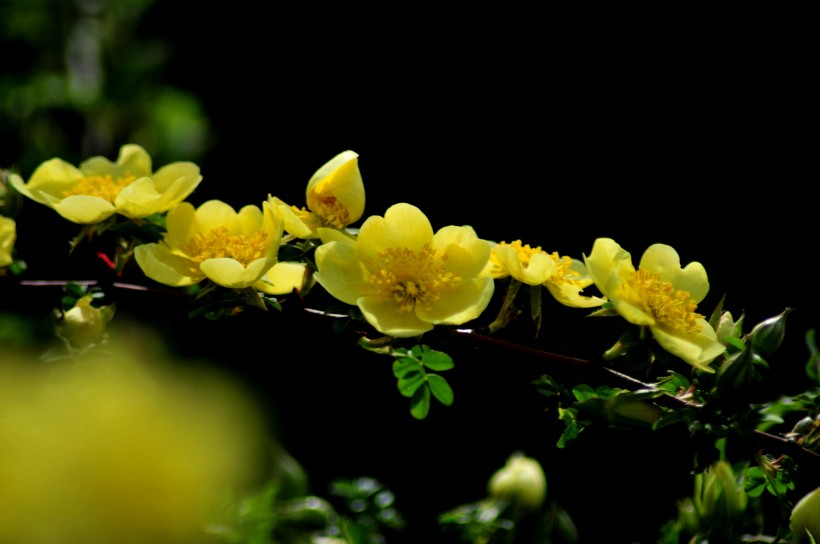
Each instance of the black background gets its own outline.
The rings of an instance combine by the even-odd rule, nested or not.
[[[613,237],[638,260],[644,249],[656,241],[676,247],[683,263],[701,261],[713,287],[700,309],[708,315],[725,293],[727,309],[753,324],[791,307],[786,344],[773,363],[772,391],[799,392],[806,351],[802,334],[816,323],[816,272],[815,165],[816,87],[810,83],[801,36],[773,20],[776,35],[736,18],[692,26],[659,19],[650,25],[612,25],[605,15],[575,17],[496,10],[452,12],[407,6],[400,14],[344,9],[296,14],[245,6],[209,8],[186,2],[157,2],[136,31],[146,37],[174,37],[163,76],[172,84],[198,95],[215,130],[209,151],[200,162],[204,180],[189,200],[196,204],[215,197],[235,206],[260,203],[270,194],[303,206],[305,185],[314,171],[340,151],[356,150],[367,196],[366,215],[380,215],[395,202],[417,204],[436,227],[471,224],[484,239],[521,241],[578,258],[589,252],[596,237]],[[583,542],[653,542],[661,522],[675,516],[674,500],[691,493],[692,446],[683,432],[648,433],[594,429],[566,451],[554,448],[558,430],[531,382],[552,369],[547,363],[454,339],[440,339],[457,364],[449,376],[457,400],[450,408],[434,405],[426,421],[413,420],[408,401],[399,395],[387,359],[363,351],[349,334],[328,339],[330,322],[296,312],[263,320],[245,314],[223,322],[188,321],[185,308],[171,309],[151,297],[122,293],[117,312],[151,318],[189,356],[216,359],[243,376],[270,410],[277,437],[310,474],[313,491],[323,496],[332,477],[373,476],[392,489],[411,529],[394,542],[435,542],[435,515],[484,496],[487,478],[517,449],[539,459],[547,472],[550,498],[560,502],[580,527]],[[563,308],[549,298],[544,304],[545,324],[537,341],[522,324],[509,332],[549,351],[593,359],[618,338],[616,325],[583,317],[586,311]],[[36,255],[28,255],[33,274],[50,275]],[[42,212],[43,229],[60,220]],[[35,235],[21,232],[20,248]]]

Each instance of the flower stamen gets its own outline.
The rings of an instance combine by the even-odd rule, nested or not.
[[[643,309],[647,314],[651,315],[660,323],[672,329],[689,334],[697,333],[700,329],[698,321],[704,316],[695,312],[697,305],[688,292],[675,289],[670,282],[660,281],[658,273],[639,269],[628,274],[623,284],[624,298]]]
[[[197,234],[186,244],[181,245],[181,249],[187,254],[189,258],[197,263],[214,258],[232,258],[247,266],[255,260],[264,257],[267,247],[268,233],[263,230],[252,235],[240,234],[230,234],[225,226],[211,230],[210,232]]]
[[[367,281],[372,293],[378,294],[387,299],[392,299],[397,305],[397,313],[412,311],[417,304],[429,309],[433,302],[439,299],[443,291],[452,287],[462,280],[460,275],[446,270],[447,255],[439,255],[435,250],[426,244],[418,254],[409,248],[389,248],[382,250],[379,254],[381,262],[377,270],[368,277]]]
[[[113,203],[120,192],[127,186],[138,178],[131,174],[126,174],[120,177],[115,178],[110,174],[102,175],[88,176],[81,179],[70,189],[62,192],[64,197],[79,195],[93,196],[98,197]]]

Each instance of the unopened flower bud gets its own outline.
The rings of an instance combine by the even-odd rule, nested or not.
[[[92,299],[91,295],[85,295],[77,301],[74,307],[64,313],[62,321],[59,327],[59,334],[74,347],[82,349],[100,341],[106,336],[106,324],[112,319],[114,312],[114,305],[98,307],[91,306]]]
[[[791,310],[790,308],[786,308],[786,310],[777,316],[765,320],[757,324],[752,330],[750,334],[751,344],[754,349],[766,355],[774,353],[780,346],[784,338],[786,317]]]
[[[546,496],[547,484],[545,475],[541,466],[537,461],[518,452],[509,457],[505,466],[494,473],[489,481],[488,488],[491,496],[498,499],[505,499],[528,511],[535,511],[541,507]]]
[[[763,359],[747,346],[746,348],[728,358],[722,365],[718,371],[716,384],[718,390],[728,398],[735,394],[746,392],[753,385],[755,378],[755,364],[763,364]]]
[[[719,342],[726,345],[726,338],[731,337],[740,338],[742,335],[742,326],[745,316],[746,315],[741,315],[737,321],[734,321],[731,312],[726,311],[721,314],[716,330],[716,334]]]
[[[806,495],[797,502],[793,508],[790,520],[790,525],[793,535],[792,543],[809,542],[809,533],[816,541],[820,542],[820,486]]]

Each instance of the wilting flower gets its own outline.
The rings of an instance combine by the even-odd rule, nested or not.
[[[280,208],[285,224],[285,231],[294,236],[303,239],[318,238],[318,228],[342,229],[361,219],[364,210],[365,195],[362,177],[358,165],[358,154],[352,151],[344,151],[329,161],[313,174],[308,183],[306,191],[307,208],[288,205],[277,197],[269,196],[269,204]]]
[[[384,216],[371,216],[363,223],[356,240],[339,236],[317,248],[315,255],[318,271],[314,278],[332,295],[345,303],[358,306],[369,323],[382,333],[396,337],[409,337],[422,334],[438,324],[457,325],[478,317],[490,301],[495,286],[492,278],[479,276],[489,258],[490,248],[486,241],[479,239],[471,227],[446,226],[434,233],[428,218],[416,207],[404,202],[390,207]]]
[[[632,324],[648,327],[661,347],[698,369],[708,372],[715,372],[709,365],[716,357],[725,351],[725,346],[720,343],[714,330],[703,316],[696,312],[697,304],[704,299],[709,289],[706,271],[700,263],[694,261],[681,269],[679,255],[672,247],[662,244],[654,244],[645,251],[637,271],[633,266],[630,254],[611,239],[601,237],[595,241],[590,256],[584,256],[587,269],[595,284],[622,317]]]
[[[17,236],[15,219],[0,216],[0,267],[4,267],[13,263],[13,251]]]
[[[10,176],[10,182],[20,193],[55,210],[64,218],[77,224],[90,224],[102,222],[117,213],[129,218],[142,218],[167,211],[182,201],[192,193],[202,179],[198,165],[190,162],[173,162],[153,172],[151,157],[140,145],[128,144],[121,147],[116,164],[101,156],[89,158],[76,167],[58,158],[51,159],[38,166],[26,184],[19,176]]]
[[[532,286],[544,285],[558,302],[568,306],[583,308],[599,306],[605,301],[598,297],[581,295],[582,290],[594,282],[587,272],[584,263],[579,260],[560,255],[556,252],[548,253],[539,247],[532,248],[529,244],[523,246],[519,239],[510,243],[503,242],[491,243],[492,251],[484,273],[495,279],[499,279],[509,276],[522,283]]]
[[[145,275],[158,282],[173,286],[189,286],[207,278],[219,285],[235,289],[250,287],[264,276],[276,262],[283,232],[282,221],[276,212],[265,202],[262,209],[253,205],[246,205],[237,212],[230,205],[218,200],[210,200],[195,208],[186,201],[169,211],[167,218],[167,232],[162,242],[140,245],[135,248],[135,258]]]
[[[541,465],[534,459],[517,452],[509,457],[504,467],[495,472],[491,477],[488,483],[488,489],[491,496],[497,498],[501,498],[509,500],[526,510],[534,511],[541,507],[545,499],[547,488],[547,481]]]
[[[220,515],[226,496],[246,491],[261,482],[268,449],[263,413],[236,383],[212,369],[197,371],[195,366],[176,367],[154,348],[143,354],[117,343],[104,354],[86,354],[80,359],[53,361],[44,367],[37,356],[3,352],[0,361],[0,476],[0,541],[46,544],[84,544],[93,542],[194,544],[205,542],[203,528]],[[150,345],[142,335],[137,336],[142,345]]]

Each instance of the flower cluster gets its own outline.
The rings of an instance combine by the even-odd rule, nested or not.
[[[437,329],[488,341],[513,322],[523,323],[519,293],[527,290],[534,338],[548,309],[541,293],[547,293],[563,312],[579,311],[580,317],[611,317],[625,333],[595,361],[574,360],[634,387],[578,384],[569,388],[548,374],[535,384],[564,428],[557,445],[562,449],[592,424],[657,430],[668,425],[683,424],[703,442],[713,442],[696,476],[694,497],[679,502],[679,518],[664,528],[667,538],[728,537],[736,525],[751,523],[750,503],[766,489],[781,500],[795,485],[786,463],[757,454],[754,466],[728,463],[724,442],[730,434],[772,436],[765,431],[796,413],[803,417],[788,433],[788,442],[811,454],[820,451],[820,392],[816,387],[779,402],[747,403],[783,339],[787,311],[744,332],[743,316],[736,320],[721,304],[710,313],[701,307],[711,288],[705,266],[696,260],[684,266],[676,249],[660,242],[648,245],[636,266],[630,253],[612,238],[600,237],[575,257],[516,240],[498,241],[468,225],[434,226],[419,206],[406,202],[391,203],[382,214],[365,215],[365,189],[357,152],[346,150],[328,160],[307,181],[304,206],[292,204],[273,194],[237,209],[215,198],[195,206],[190,199],[203,180],[198,164],[177,161],[154,170],[149,152],[137,144],[126,144],[115,162],[97,155],[75,166],[57,158],[44,161],[26,181],[19,173],[0,171],[0,271],[4,277],[21,275],[27,270],[16,246],[20,196],[47,207],[82,230],[71,247],[107,232],[115,239],[111,269],[118,275],[132,263],[146,280],[184,293],[201,306],[189,316],[228,317],[246,309],[279,310],[290,301],[300,305],[317,284],[334,304],[321,313],[357,325],[358,343],[372,352],[393,357],[393,371],[400,394],[411,399],[411,415],[426,418],[432,398],[449,407],[454,391],[441,373],[454,367],[452,357],[423,343]],[[94,477],[124,489],[135,484],[171,510],[170,495],[187,496],[186,511],[166,520],[148,507],[109,501],[107,487],[97,498],[74,505],[83,537],[95,534],[93,510],[99,510],[113,528],[98,527],[105,538],[125,532],[140,534],[146,524],[173,531],[212,521],[199,516],[210,509],[214,483],[202,474],[230,458],[229,474],[246,452],[219,446],[226,429],[186,418],[192,412],[210,413],[188,405],[129,367],[115,367],[147,386],[146,398],[116,374],[100,373],[95,358],[87,379],[92,390],[75,390],[77,374],[56,400],[33,385],[40,377],[23,376],[22,388],[35,393],[26,399],[14,385],[16,370],[0,381],[0,405],[22,423],[0,418],[0,442],[23,437],[22,447],[0,450],[0,506],[24,516],[42,506],[34,495],[52,493],[27,484],[42,463],[54,465],[46,477],[60,480],[49,500],[70,502],[68,489],[95,487],[88,479],[67,479],[60,473],[67,463],[77,463]],[[539,462],[518,452],[489,480],[489,499],[451,512],[445,519],[478,542],[489,542],[505,524],[552,509],[545,539],[576,531],[563,509],[546,501],[546,477]],[[84,357],[111,343],[108,327],[114,321],[114,304],[103,304],[104,294],[71,284],[54,328],[71,357]],[[804,534],[818,538],[816,490],[796,504],[790,523],[780,523],[798,541]],[[66,449],[72,440],[66,429],[87,443],[91,455],[106,455],[106,464],[82,460],[85,449],[54,462],[47,448]],[[805,373],[820,386],[820,352],[809,335],[811,357]],[[25,541],[27,522],[0,524],[0,535]],[[328,521],[312,541],[350,542]],[[145,421],[162,419],[167,408],[169,426],[150,430]],[[85,418],[87,427],[60,426],[63,418]],[[159,440],[178,453],[166,459],[154,447]],[[199,456],[203,467],[185,467],[181,456]],[[71,532],[72,519],[56,517],[57,530]],[[113,436],[118,443],[96,443],[96,431]],[[140,461],[123,450],[136,447],[148,456]],[[44,433],[20,433],[19,424],[42,428]],[[557,355],[529,349],[529,355],[562,359]],[[133,511],[133,526],[116,516]],[[23,456],[30,449],[38,454],[30,464]],[[117,462],[135,477],[118,475]],[[498,307],[496,318],[485,319],[490,309]],[[163,466],[175,474],[166,479]],[[88,392],[90,403],[79,400]]]

